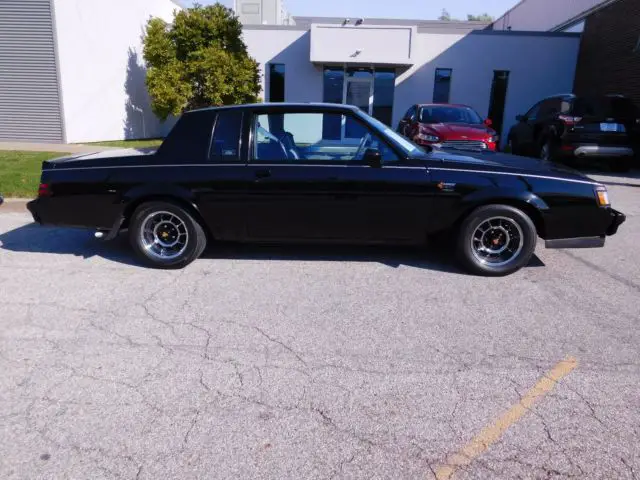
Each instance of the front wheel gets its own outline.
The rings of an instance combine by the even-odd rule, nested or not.
[[[160,201],[144,203],[137,208],[131,219],[129,233],[132,246],[140,258],[148,265],[156,268],[175,269],[184,267],[192,262],[200,256],[206,247],[206,235],[202,226],[186,209],[172,203]]]
[[[488,205],[477,208],[463,221],[458,234],[457,251],[459,259],[464,268],[472,273],[487,276],[504,276],[515,272],[528,264],[537,244],[537,232],[532,220],[522,210],[506,205]]]

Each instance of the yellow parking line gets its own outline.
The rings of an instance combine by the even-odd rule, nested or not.
[[[436,480],[450,480],[458,468],[469,465],[472,461],[483,453],[495,443],[511,425],[515,423],[539,400],[552,390],[557,383],[577,367],[577,360],[573,357],[568,357],[556,365],[538,381],[536,385],[528,391],[524,397],[494,423],[486,427],[465,446],[458,452],[447,459],[446,463],[435,470]]]

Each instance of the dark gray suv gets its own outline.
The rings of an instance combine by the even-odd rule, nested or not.
[[[513,153],[518,155],[531,156],[553,161],[566,161],[578,158],[593,158],[606,161],[614,171],[627,171],[631,168],[640,136],[640,109],[628,98],[621,95],[610,95],[587,97],[567,94],[549,97],[537,103],[526,114],[517,116],[518,123],[512,127],[508,135],[508,143]]]

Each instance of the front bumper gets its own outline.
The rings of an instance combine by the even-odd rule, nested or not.
[[[634,156],[634,151],[631,147],[623,146],[610,146],[588,145],[581,146],[578,146],[574,151],[574,155],[577,157],[630,157]]]
[[[611,219],[611,223],[606,232],[606,235],[609,236],[616,234],[619,227],[621,225],[626,221],[626,215],[614,209],[610,209]]]
[[[545,247],[551,249],[580,248],[597,248],[604,247],[606,236],[610,236],[616,234],[619,227],[621,225],[626,221],[626,215],[614,209],[609,209],[610,218],[610,222],[604,235],[589,237],[566,238],[552,239],[545,240]]]

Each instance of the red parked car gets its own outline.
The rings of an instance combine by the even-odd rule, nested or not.
[[[423,104],[411,106],[398,126],[398,132],[419,145],[427,145],[445,148],[451,148],[477,150],[488,150],[495,151],[499,142],[499,135],[491,127],[491,120],[482,118],[478,113],[469,106],[449,104]]]

